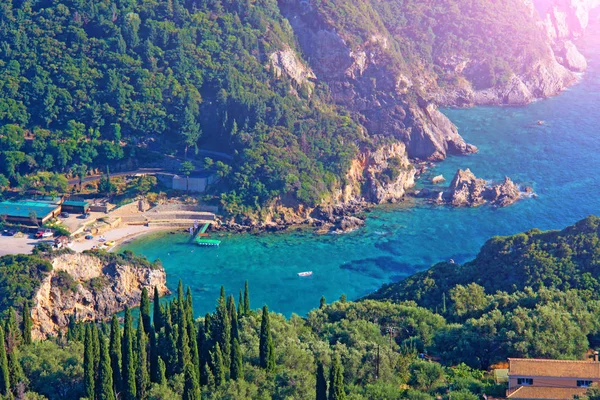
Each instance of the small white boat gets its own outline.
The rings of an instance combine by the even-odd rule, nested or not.
[[[312,276],[313,272],[311,271],[305,271],[307,272],[302,272],[298,273],[298,276],[303,277]]]

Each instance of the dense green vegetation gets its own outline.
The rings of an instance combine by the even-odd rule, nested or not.
[[[0,186],[5,186],[6,177],[12,186],[31,187],[45,177],[39,173],[70,172],[75,176],[109,164],[118,166],[163,154],[192,157],[199,145],[235,155],[231,166],[220,166],[227,184],[234,188],[224,197],[225,205],[233,211],[249,206],[255,208],[278,196],[287,195],[313,205],[330,192],[348,167],[361,135],[357,125],[320,99],[327,97],[326,89],[310,83],[298,83],[274,74],[268,57],[275,51],[294,46],[293,32],[280,14],[275,0],[245,1],[113,1],[62,0],[58,1],[3,1],[0,8]],[[59,182],[56,189],[61,191],[63,183]]]
[[[105,399],[224,399],[390,399],[409,398],[432,399],[436,396],[473,399],[484,393],[497,394],[503,390],[481,371],[472,369],[463,364],[452,368],[446,368],[437,363],[425,361],[418,356],[418,347],[409,340],[399,344],[388,336],[388,327],[395,323],[428,341],[433,330],[445,323],[443,318],[419,307],[369,301],[353,303],[342,300],[313,311],[305,319],[295,316],[287,320],[280,315],[269,313],[266,307],[257,311],[250,309],[248,288],[238,304],[222,290],[215,312],[194,320],[190,291],[185,294],[180,284],[175,300],[161,304],[156,301],[152,312],[147,291],[142,294],[140,313],[136,327],[130,310],[126,310],[122,326],[115,316],[110,324],[79,323],[72,319],[66,335],[26,344],[26,323],[21,328],[9,319],[2,328],[14,339],[14,346],[0,340],[0,372],[7,371],[9,385],[3,390],[27,392],[26,398],[70,398]],[[6,369],[2,365],[2,350],[9,355]],[[17,369],[9,367],[11,359],[19,365]]]
[[[267,307],[253,311],[247,284],[237,302],[222,289],[215,312],[195,319],[190,290],[185,294],[181,283],[174,301],[161,303],[155,291],[153,308],[146,290],[142,295],[136,329],[131,311],[126,310],[123,325],[114,317],[112,323],[81,323],[72,318],[67,332],[43,341],[31,341],[32,321],[18,316],[14,309],[8,309],[3,329],[6,333],[4,354],[0,347],[0,391],[7,386],[11,393],[28,390],[51,399],[84,397],[90,399],[200,399],[355,399],[444,398],[475,399],[482,395],[501,395],[506,388],[495,384],[483,370],[509,357],[583,358],[588,348],[600,348],[600,301],[592,284],[599,253],[600,218],[590,217],[562,231],[542,232],[536,229],[520,235],[491,239],[474,261],[461,265],[444,263],[381,290],[366,300],[347,302],[344,296],[330,305],[324,299],[304,318],[295,315],[288,319],[269,312]],[[2,258],[3,266],[16,265],[12,281],[31,281],[35,263],[46,265],[38,256]],[[6,298],[4,307],[19,307],[32,293]],[[131,253],[103,256],[133,263]],[[64,383],[59,388],[47,384],[51,379]],[[30,315],[27,306],[18,315]],[[576,278],[588,274],[590,279]]]
[[[448,363],[465,362],[471,366],[484,367],[508,357],[545,357],[579,359],[589,346],[598,346],[600,302],[597,279],[600,256],[599,234],[600,230],[600,217],[589,217],[562,231],[543,232],[535,230],[513,236],[493,238],[484,245],[476,259],[463,265],[440,263],[428,270],[414,275],[398,283],[387,285],[368,297],[381,300],[413,301],[442,315],[451,323],[435,333],[430,350]]]

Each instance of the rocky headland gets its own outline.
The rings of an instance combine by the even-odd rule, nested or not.
[[[394,25],[395,19],[387,19],[382,4],[362,0],[361,5],[344,3],[345,13],[369,14],[373,21],[357,21],[351,26],[340,22],[335,9],[315,1],[280,0],[279,5],[298,41],[301,53],[286,49],[273,52],[269,58],[275,74],[285,74],[298,85],[304,85],[312,92],[321,82],[327,85],[328,93],[337,105],[349,111],[364,128],[366,136],[373,139],[372,147],[361,149],[339,187],[317,207],[307,207],[282,197],[258,214],[223,222],[222,229],[237,231],[269,230],[274,231],[301,224],[339,231],[350,230],[361,225],[361,218],[352,218],[374,204],[402,201],[421,171],[417,166],[423,162],[440,162],[449,154],[467,155],[477,151],[476,147],[465,142],[452,122],[438,110],[438,106],[522,105],[557,94],[577,81],[577,73],[585,69],[587,63],[575,45],[588,26],[590,5],[584,0],[557,0],[550,3],[545,14],[536,10],[531,0],[510,0],[504,8],[509,15],[501,21],[487,22],[497,35],[506,35],[515,25],[525,41],[523,48],[494,48],[490,51],[473,44],[448,46],[435,40],[425,43],[433,49],[430,60],[401,46],[405,27]],[[454,178],[450,189],[444,193],[432,193],[439,201],[457,206],[473,206],[486,202],[498,206],[507,206],[520,198],[518,187],[508,178],[501,184],[491,186],[463,171]],[[434,29],[451,29],[455,22],[450,17],[429,15],[433,19],[441,17]],[[490,45],[513,38],[496,36]],[[417,35],[413,40],[417,42],[423,38]]]
[[[125,306],[139,306],[142,289],[147,288],[151,295],[155,286],[161,296],[169,293],[166,284],[166,275],[162,266],[144,261],[138,258],[112,254],[94,255],[86,253],[67,253],[56,256],[51,260],[53,269],[42,281],[33,299],[34,304],[31,310],[34,337],[41,338],[54,335],[67,327],[71,316],[75,316],[77,321],[101,321],[123,310]]]
[[[444,204],[456,207],[476,207],[487,203],[496,207],[505,207],[514,203],[524,197],[533,195],[533,188],[527,187],[523,190],[507,176],[502,183],[490,183],[483,179],[477,177],[468,169],[465,170],[458,170],[448,188],[443,191],[422,191],[421,196],[430,198],[433,203],[438,204]]]

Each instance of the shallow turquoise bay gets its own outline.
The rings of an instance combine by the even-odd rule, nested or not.
[[[580,83],[556,97],[519,108],[480,108],[461,110],[444,110],[467,141],[479,147],[479,154],[463,157],[451,157],[428,172],[428,176],[443,174],[449,181],[458,168],[469,168],[479,177],[489,180],[500,180],[507,176],[519,183],[533,186],[538,198],[524,200],[503,210],[485,206],[475,209],[454,209],[423,204],[381,207],[370,214],[365,228],[345,235],[317,235],[311,231],[257,235],[227,235],[219,248],[201,248],[189,243],[189,236],[162,234],[140,238],[124,247],[152,260],[160,258],[166,268],[169,287],[174,291],[180,279],[193,290],[195,310],[199,315],[214,309],[221,284],[236,297],[245,280],[249,281],[253,309],[267,303],[271,309],[286,315],[304,314],[318,305],[321,295],[332,301],[344,294],[353,300],[380,288],[382,283],[395,281],[440,261],[451,259],[462,262],[472,258],[486,240],[495,235],[509,235],[533,228],[560,229],[590,214],[600,214],[600,35],[596,34],[585,50],[591,65]],[[313,277],[299,278],[297,272],[313,270]],[[544,120],[546,125],[538,126],[537,120]]]

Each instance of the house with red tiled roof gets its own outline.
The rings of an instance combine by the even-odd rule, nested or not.
[[[544,399],[549,400],[569,400],[577,396],[584,395],[590,386],[600,384],[600,364],[597,351],[593,360],[586,361],[564,360],[509,358],[509,383],[507,399],[532,400]]]

